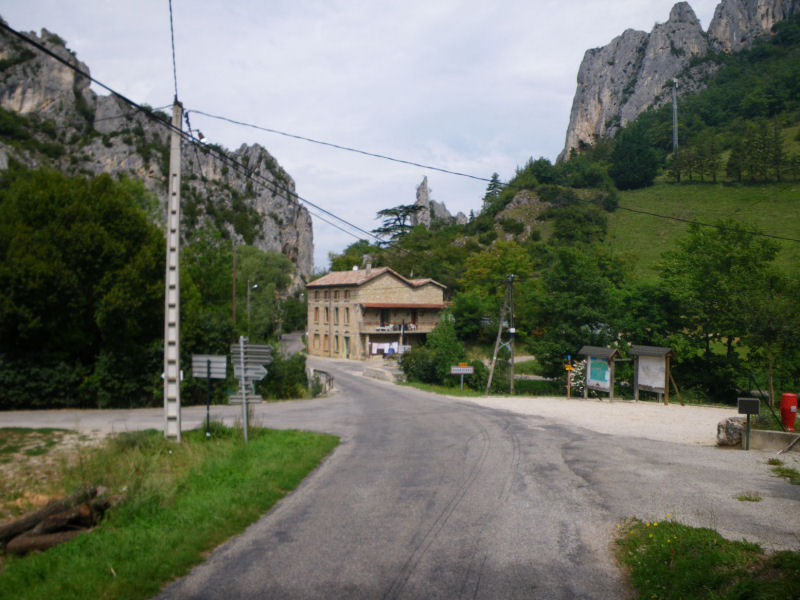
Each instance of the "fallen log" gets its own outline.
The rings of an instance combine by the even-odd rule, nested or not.
[[[55,533],[63,530],[84,529],[91,527],[94,523],[93,513],[89,504],[84,502],[78,506],[57,514],[46,517],[28,532],[29,535],[34,536]]]
[[[94,499],[97,494],[97,489],[94,487],[88,487],[77,492],[66,498],[53,501],[43,508],[28,514],[14,521],[0,526],[0,544],[5,544],[14,538],[31,529],[48,517],[68,510],[80,504]]]
[[[45,550],[74,538],[85,530],[81,529],[34,536],[27,534],[22,534],[12,539],[6,546],[6,553],[23,554],[36,550]]]

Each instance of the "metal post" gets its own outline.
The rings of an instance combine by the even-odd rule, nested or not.
[[[749,450],[749,446],[750,428],[750,415],[748,412],[747,416],[746,431],[746,450],[750,451]]]
[[[509,274],[507,280],[507,287],[510,307],[509,309],[510,359],[510,395],[514,396],[514,367],[515,359],[514,342],[515,336],[514,315],[513,284],[515,276],[514,274]]]
[[[674,86],[672,91],[673,113],[673,153],[677,153],[678,149],[678,128],[677,105],[677,91],[678,83],[677,79],[673,79]]]
[[[241,371],[240,384],[242,399],[242,412],[244,435],[244,440],[246,444],[248,441],[248,419],[247,410],[246,373],[244,349],[244,337],[240,336],[239,340],[240,352],[240,359]]]
[[[181,133],[183,109],[176,97],[173,109],[170,155],[169,189],[166,224],[165,324],[164,347],[164,388],[165,438],[181,441],[180,371],[180,353],[179,349],[180,327],[180,284],[179,277],[180,255],[180,218],[181,156]]]
[[[206,437],[210,437],[210,409],[211,387],[211,371],[210,367],[211,363],[210,359],[205,362],[207,362],[206,379],[207,377],[207,406],[206,429]]]

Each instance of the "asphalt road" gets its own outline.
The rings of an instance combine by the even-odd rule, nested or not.
[[[763,453],[729,451],[603,434],[555,423],[541,416],[518,415],[361,377],[359,363],[324,361],[324,369],[335,373],[337,393],[326,399],[270,405],[256,417],[266,426],[326,431],[342,435],[342,443],[300,487],[244,533],[217,549],[187,576],[165,588],[159,598],[182,599],[287,598],[625,598],[623,578],[612,557],[613,536],[622,517],[664,520],[667,513],[687,524],[714,527],[733,539],[745,538],[782,547],[798,547],[800,488],[770,475]],[[757,490],[765,500],[759,503],[737,501],[735,495]]]

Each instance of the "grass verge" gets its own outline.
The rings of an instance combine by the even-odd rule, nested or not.
[[[766,555],[757,544],[728,541],[711,529],[694,528],[671,521],[644,523],[638,520],[631,520],[620,527],[620,535],[617,541],[617,557],[629,572],[631,584],[640,599],[700,599],[731,600],[735,599],[778,600],[800,598],[800,552],[782,552]]]
[[[292,431],[252,429],[248,444],[243,444],[241,431],[216,425],[209,440],[201,430],[186,433],[181,444],[169,443],[159,431],[136,432],[111,438],[103,447],[84,452],[76,466],[66,473],[65,487],[88,483],[107,486],[114,493],[124,494],[125,499],[96,529],[58,547],[25,558],[7,558],[0,576],[0,598],[57,598],[128,599],[149,598],[158,593],[166,583],[187,573],[191,567],[203,561],[206,552],[243,530],[299,484],[339,442],[335,436]]]

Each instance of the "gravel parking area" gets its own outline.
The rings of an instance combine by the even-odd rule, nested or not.
[[[577,426],[601,433],[704,446],[716,446],[717,423],[724,418],[737,415],[736,407],[717,407],[690,405],[681,406],[678,401],[666,405],[654,402],[614,401],[591,399],[568,399],[561,397],[490,397],[456,398],[485,406],[522,414],[537,415],[553,419],[564,424]]]

